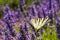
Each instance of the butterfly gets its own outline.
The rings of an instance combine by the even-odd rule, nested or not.
[[[32,24],[34,28],[38,30],[39,29],[51,20],[47,19],[49,18],[40,18],[42,19],[38,18],[35,18],[30,20],[31,26]]]

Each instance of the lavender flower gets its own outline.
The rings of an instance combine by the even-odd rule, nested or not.
[[[58,7],[59,6],[56,0],[44,0],[41,3],[39,2],[39,4],[36,6],[35,3],[37,3],[34,1],[31,3],[31,5],[27,6],[25,3],[26,0],[20,0],[20,4],[18,8],[16,8],[16,10],[11,9],[8,5],[4,6],[3,10],[2,11],[3,11],[3,15],[4,15],[3,18],[0,20],[0,40],[35,40],[36,38],[40,38],[38,37],[39,35],[38,32],[35,32],[34,28],[35,28],[36,30],[39,30],[41,27],[43,27],[44,25],[47,24],[48,22],[51,22],[51,24],[54,22],[54,23],[56,23],[56,27],[59,27],[58,25],[59,25],[60,23],[59,23],[60,22],[60,17],[58,17],[58,10],[59,10],[59,7]],[[37,2],[42,0],[36,0]],[[31,27],[31,26],[33,26]],[[33,27],[35,27],[33,28]],[[25,9],[24,9],[25,8]],[[30,30],[31,29],[31,30]],[[34,31],[33,30],[34,30]],[[40,31],[39,32],[40,32]]]
[[[25,0],[20,0],[20,4],[23,5],[25,4]]]

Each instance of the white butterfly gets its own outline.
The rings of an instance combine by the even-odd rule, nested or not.
[[[43,19],[37,18],[33,18],[35,19],[31,19],[30,22],[34,27],[34,28],[38,30],[39,29],[51,20],[47,19],[49,18],[41,18]]]

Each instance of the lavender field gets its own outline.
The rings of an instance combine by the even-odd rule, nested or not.
[[[0,0],[0,40],[60,40],[60,0]]]

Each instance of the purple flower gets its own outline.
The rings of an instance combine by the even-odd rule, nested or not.
[[[25,4],[25,0],[20,0],[20,4],[23,5]]]
[[[3,37],[0,37],[1,38],[5,40],[35,40],[36,37],[37,37],[38,33],[35,34],[35,30],[31,26],[33,26],[30,24],[30,20],[35,18],[39,18],[40,20],[36,19],[36,22],[34,21],[36,24],[37,20],[39,21],[38,24],[39,24],[40,21],[42,19],[42,23],[46,24],[43,21],[44,21],[42,18],[47,18],[50,19],[52,23],[51,24],[52,24],[53,22],[56,24],[56,27],[59,27],[59,25],[60,23],[59,22],[60,22],[60,17],[58,17],[58,10],[59,10],[59,6],[56,0],[48,0],[48,1],[44,0],[41,3],[39,1],[41,1],[41,0],[35,0],[40,3],[37,6],[35,5],[36,2],[34,1],[31,3],[31,5],[28,6],[25,3],[26,0],[20,0],[20,4],[18,8],[16,8],[16,10],[12,10],[8,5],[4,6],[3,10],[2,11],[3,11],[3,15],[4,15],[3,18],[0,20],[0,36],[3,36]],[[14,26],[16,25],[15,23],[17,23],[18,24],[17,26],[19,30],[19,32],[16,32],[17,30],[15,30]],[[26,9],[24,9],[26,7]],[[35,24],[34,25],[36,26]],[[33,21],[32,22],[33,23]],[[42,26],[40,25],[40,26]],[[30,29],[31,28],[31,30]],[[41,18],[41,19],[40,19]],[[40,24],[41,24],[41,23]],[[38,26],[38,25],[37,25]],[[36,27],[37,28],[37,27]],[[57,28],[58,29],[58,28]],[[33,31],[34,30],[34,31]],[[58,31],[58,30],[57,31]],[[33,32],[33,33],[32,33]]]

